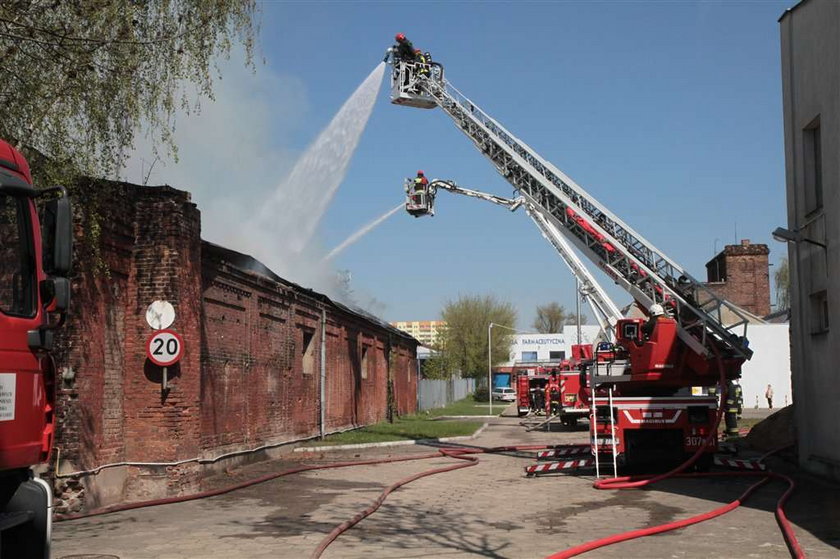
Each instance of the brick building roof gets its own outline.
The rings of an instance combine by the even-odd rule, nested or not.
[[[324,294],[282,278],[261,262],[252,256],[203,240],[202,249],[205,255],[212,255],[221,259],[242,270],[262,276],[267,279],[283,285],[292,290],[323,302],[337,309],[361,319],[370,322],[383,329],[395,335],[407,340],[413,341],[419,345],[421,343],[407,333],[392,326],[387,322],[361,308],[345,304],[334,300]]]

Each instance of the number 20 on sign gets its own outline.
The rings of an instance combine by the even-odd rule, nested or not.
[[[183,349],[184,345],[182,337],[176,332],[172,330],[164,329],[156,332],[149,337],[146,343],[146,349],[147,357],[155,364],[162,367],[167,367],[172,365],[180,360],[183,354]]]

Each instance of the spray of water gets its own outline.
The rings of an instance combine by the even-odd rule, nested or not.
[[[402,202],[395,207],[362,227],[351,235],[327,254],[322,261],[326,263],[331,260],[348,247],[355,243],[365,235],[404,207]]]
[[[247,229],[247,236],[256,239],[255,255],[281,275],[317,288],[323,285],[318,279],[326,272],[321,265],[322,259],[312,254],[318,250],[310,246],[314,233],[343,179],[370,116],[384,75],[385,65],[380,63],[347,100],[328,125],[300,157],[287,177],[279,184],[274,192],[261,206],[253,223]]]
[[[345,177],[349,164],[372,112],[385,70],[385,64],[379,64],[345,102],[326,127],[298,159],[291,171],[265,198],[254,203],[252,207],[237,208],[232,205],[228,210],[229,219],[234,223],[225,243],[251,255],[280,276],[343,300],[341,282],[324,250],[314,238],[315,232],[335,194]],[[339,251],[359,238],[349,242],[345,241]]]

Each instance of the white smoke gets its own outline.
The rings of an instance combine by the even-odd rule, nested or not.
[[[155,162],[150,142],[140,137],[121,178],[135,183],[166,184],[191,192],[202,213],[202,237],[225,247],[253,256],[281,277],[332,296],[342,295],[341,282],[325,256],[326,250],[315,242],[315,232],[344,178],[373,109],[386,67],[382,62],[366,77],[309,147],[297,157],[288,147],[292,129],[302,126],[302,115],[313,109],[307,102],[303,84],[295,77],[275,75],[266,67],[251,75],[235,52],[232,61],[223,65],[225,79],[218,83],[215,101],[203,100],[201,114],[178,114],[179,126],[175,136],[179,149],[179,162],[164,160]],[[280,146],[270,138],[280,136]]]

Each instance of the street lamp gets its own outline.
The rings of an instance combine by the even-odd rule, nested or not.
[[[818,246],[824,249],[827,248],[826,244],[810,239],[802,235],[802,234],[798,229],[790,230],[778,226],[772,233],[772,237],[777,241],[786,243],[789,242],[797,243],[804,242]]]

